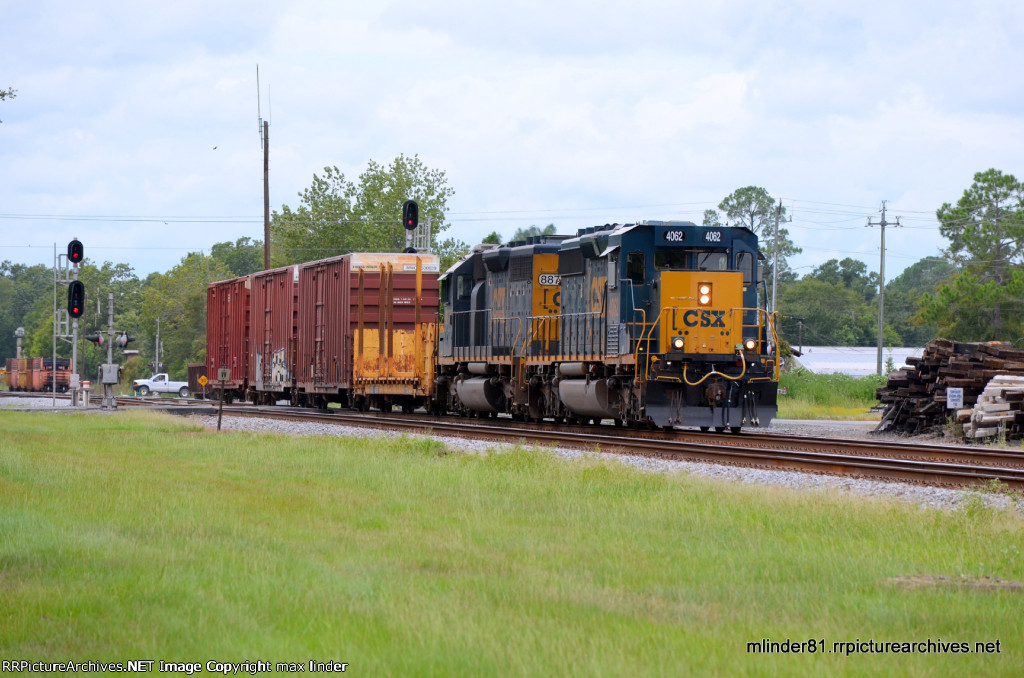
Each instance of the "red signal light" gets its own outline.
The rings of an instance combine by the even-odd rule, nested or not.
[[[417,228],[418,224],[418,204],[412,200],[408,200],[403,203],[402,210],[402,218],[404,227],[408,230],[413,230]]]
[[[85,289],[84,285],[81,281],[75,280],[69,284],[68,293],[68,301],[67,310],[71,318],[79,318],[83,314],[85,301]]]
[[[74,239],[68,244],[67,255],[68,260],[73,264],[77,265],[81,263],[84,257],[84,248],[82,243],[78,239]]]

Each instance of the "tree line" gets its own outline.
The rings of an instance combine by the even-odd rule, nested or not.
[[[973,183],[955,204],[945,203],[936,212],[942,234],[950,243],[940,256],[921,259],[885,285],[884,341],[888,345],[922,345],[938,336],[965,341],[1003,340],[1024,344],[1024,186],[1013,176],[993,169],[975,174]],[[297,207],[283,206],[271,214],[271,266],[284,266],[355,251],[402,251],[406,234],[399,221],[401,203],[410,198],[420,203],[420,221],[431,220],[433,250],[441,255],[443,270],[469,252],[470,244],[444,236],[449,199],[454,193],[443,170],[429,168],[416,156],[399,156],[386,165],[373,162],[353,181],[335,167],[325,167],[299,195]],[[185,377],[188,362],[205,362],[206,290],[210,282],[245,275],[263,268],[263,241],[245,237],[213,245],[209,253],[191,252],[167,273],[154,273],[140,280],[128,264],[85,260],[79,275],[89,293],[86,314],[80,321],[80,335],[105,330],[107,293],[115,294],[115,327],[136,337],[142,359],[129,366],[129,377],[148,371],[155,362],[157,324],[166,368],[176,379]],[[735,190],[702,216],[704,225],[746,226],[760,237],[766,279],[771,285],[774,247],[778,246],[777,301],[780,336],[792,344],[856,346],[874,345],[877,337],[878,277],[862,262],[849,257],[827,261],[801,277],[789,267],[790,257],[801,252],[785,227],[785,210],[763,187],[749,186]],[[51,268],[0,262],[0,359],[15,356],[15,328],[25,328],[24,355],[52,355],[53,274]],[[81,373],[88,378],[105,359],[106,349],[83,342],[79,350]],[[496,244],[556,232],[555,225],[521,227],[507,240],[495,231],[480,240]],[[58,339],[58,356],[70,357],[70,345]]]

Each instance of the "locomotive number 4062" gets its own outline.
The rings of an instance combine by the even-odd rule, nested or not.
[[[707,242],[722,243],[722,235],[723,235],[721,231],[707,231],[704,235],[704,241]]]

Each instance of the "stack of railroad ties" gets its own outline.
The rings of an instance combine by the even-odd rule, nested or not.
[[[937,339],[929,344],[920,358],[908,358],[907,363],[910,367],[890,373],[887,386],[877,389],[877,398],[886,406],[877,431],[917,434],[946,430],[951,420],[962,425],[966,438],[984,438],[1005,434],[1007,439],[1024,438],[1024,351],[1002,342],[968,343]],[[962,388],[963,399],[961,406],[954,410],[947,408],[947,391],[951,388]]]

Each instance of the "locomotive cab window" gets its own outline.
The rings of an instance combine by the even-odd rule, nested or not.
[[[686,270],[687,266],[687,253],[678,251],[660,251],[655,253],[654,264],[656,270]]]
[[[724,271],[728,270],[728,251],[724,252],[702,252],[697,255],[697,270],[702,271]]]
[[[473,286],[473,280],[472,276],[468,274],[459,275],[456,280],[456,294],[458,300],[469,300],[470,298]]]
[[[626,277],[635,284],[643,284],[645,280],[645,255],[641,252],[635,251],[629,253],[627,257],[626,268]]]
[[[746,287],[752,286],[756,278],[755,261],[752,252],[740,252],[736,254],[736,268],[743,273],[744,285]]]

